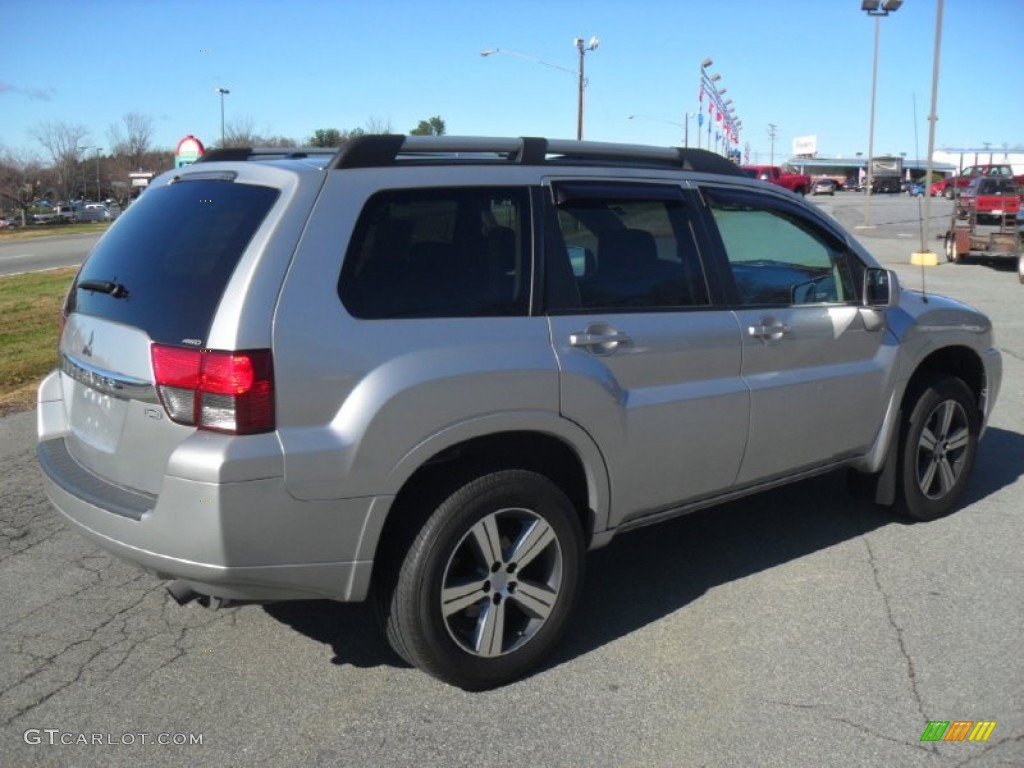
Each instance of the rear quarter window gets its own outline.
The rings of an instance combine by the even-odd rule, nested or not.
[[[339,297],[350,314],[361,319],[383,319],[441,317],[490,317],[528,314],[531,291],[530,210],[528,192],[523,188],[482,188],[437,188],[381,192],[367,201],[347,252],[338,285]]]
[[[185,181],[146,191],[103,238],[81,268],[69,295],[68,310],[106,318],[145,330],[154,341],[179,345],[186,339],[204,343],[226,285],[252,237],[280,193],[272,188],[219,180]],[[123,285],[128,295],[116,299],[109,294],[77,288],[86,280],[109,281]]]

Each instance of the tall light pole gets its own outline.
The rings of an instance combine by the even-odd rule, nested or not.
[[[862,0],[862,10],[875,18],[871,98],[868,151],[865,205],[865,218],[863,227],[867,228],[871,227],[871,200],[873,180],[873,139],[875,116],[880,18],[898,10],[904,0]]]
[[[703,95],[705,91],[705,80],[707,76],[706,69],[714,63],[712,57],[707,57],[701,61],[699,71],[700,94],[697,115],[698,128],[697,129],[697,148],[701,147],[701,130],[704,118],[703,113]]]
[[[79,172],[77,168],[78,163],[82,163],[81,174],[81,194],[83,201],[87,196],[88,192],[87,187],[87,180],[85,176],[87,169],[85,166],[87,162],[87,154],[88,150],[94,148],[90,145],[75,146],[75,163],[76,167],[75,174],[74,185],[77,186],[78,180],[77,175]],[[79,159],[79,151],[82,155],[82,160]]]
[[[221,147],[224,147],[225,137],[224,101],[224,95],[230,94],[230,90],[222,87],[218,87],[214,91],[220,94],[221,118]]]
[[[102,198],[101,196],[100,181],[100,167],[99,163],[100,157],[100,152],[103,148],[98,146],[94,148],[96,151],[96,171],[97,193],[97,202],[101,202]]]
[[[594,50],[598,47],[600,40],[596,37],[592,37],[589,43],[584,43],[583,38],[574,38],[574,42],[579,52],[579,68],[575,70],[509,49],[499,48],[484,49],[479,53],[483,57],[488,57],[492,55],[502,53],[566,72],[574,76],[577,80],[577,125],[576,136],[577,140],[582,140],[584,123],[584,93],[587,83],[584,72],[584,57],[586,52]]]
[[[721,75],[717,73],[707,78],[711,86],[711,92],[713,96],[718,87],[714,84],[721,79]],[[711,134],[713,125],[713,121],[710,116],[710,111],[709,113],[707,143],[706,145],[707,149],[711,150]]]
[[[770,166],[774,166],[774,145],[777,134],[777,124],[769,124],[768,127],[769,128],[768,133],[770,140]]]
[[[703,98],[707,93],[709,103],[707,141],[706,146],[707,150],[712,150],[712,130],[716,121],[722,124],[715,138],[715,149],[728,157],[730,153],[729,144],[738,143],[739,120],[732,105],[732,99],[722,99],[729,89],[716,85],[721,79],[721,75],[708,73],[708,69],[714,62],[708,57],[700,62],[700,91],[698,107],[698,149],[700,145],[700,135],[703,124]]]
[[[940,56],[943,10],[943,0],[937,0],[937,10],[934,46],[930,112],[928,117],[929,127],[926,173],[924,192],[924,215],[925,227],[930,226],[931,196],[930,190],[934,166],[933,159],[935,132],[935,124],[938,118],[936,113],[940,63]],[[927,250],[922,244],[922,251]]]
[[[584,114],[584,94],[586,83],[584,71],[585,52],[596,50],[599,44],[599,39],[594,35],[587,44],[583,38],[579,37],[574,38],[574,44],[579,53],[578,66],[578,100],[577,133],[577,140],[582,140],[583,136]]]

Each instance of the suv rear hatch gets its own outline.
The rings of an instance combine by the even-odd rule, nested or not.
[[[211,327],[226,288],[244,252],[278,196],[277,188],[234,182],[234,175],[222,173],[219,179],[197,174],[195,181],[184,176],[171,183],[148,190],[98,243],[71,286],[65,307],[65,324],[59,346],[63,406],[67,430],[63,447],[77,463],[95,475],[126,488],[157,495],[172,451],[194,431],[200,367],[211,354],[230,369],[239,354],[211,353],[206,349]],[[218,380],[226,390],[235,384],[229,371]],[[154,359],[162,370],[163,383],[154,376]],[[269,352],[261,351],[263,361],[269,366]]]

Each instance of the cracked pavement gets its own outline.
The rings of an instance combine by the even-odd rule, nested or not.
[[[385,648],[367,606],[316,602],[209,611],[196,605],[178,607],[154,578],[111,558],[68,528],[43,497],[34,451],[34,414],[23,412],[0,421],[0,765],[8,766],[544,766],[972,766],[1024,766],[1024,412],[1024,290],[1013,273],[974,265],[939,267],[928,272],[929,289],[962,297],[992,315],[1005,366],[1003,390],[962,510],[934,523],[908,525],[846,495],[842,475],[829,475],[621,537],[589,557],[586,587],[572,632],[549,664],[535,676],[497,691],[466,695],[401,665]],[[987,743],[921,743],[928,720],[994,720],[998,723]],[[869,236],[863,241],[910,286],[918,272],[903,264],[913,243]],[[201,734],[200,745],[143,744],[141,734]],[[103,736],[103,744],[59,744],[61,737]],[[50,728],[59,743],[25,743]]]

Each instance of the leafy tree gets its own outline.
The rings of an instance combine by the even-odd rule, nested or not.
[[[445,121],[439,116],[434,116],[426,120],[420,120],[416,128],[412,129],[410,132],[411,135],[444,135],[446,131]]]
[[[338,147],[342,145],[346,139],[345,135],[339,130],[332,128],[320,129],[316,129],[308,140],[308,145],[315,147]]]

